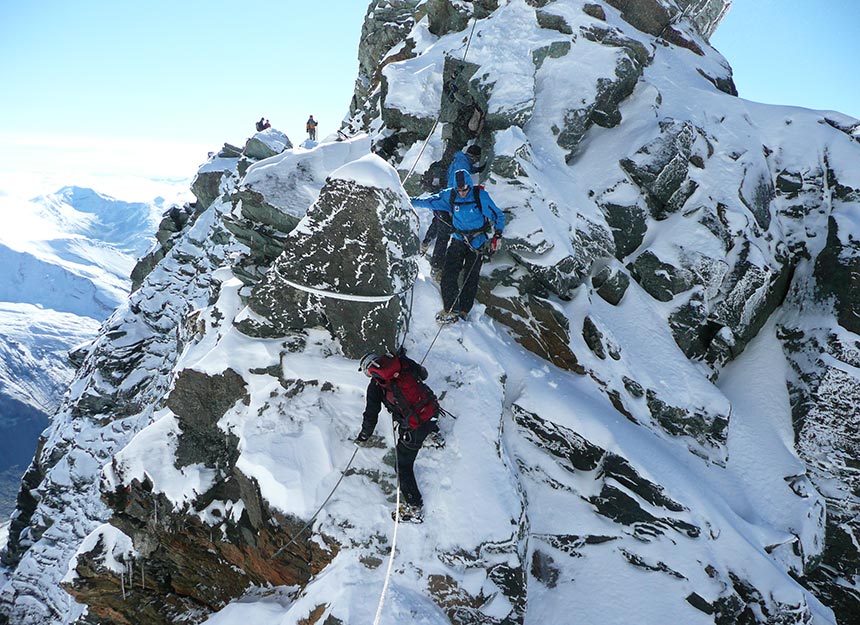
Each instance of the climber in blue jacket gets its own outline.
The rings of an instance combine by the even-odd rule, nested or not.
[[[444,265],[446,252],[451,234],[450,220],[445,218],[443,213],[434,212],[433,219],[422,242],[422,251],[427,248],[435,236],[436,241],[430,261],[431,271],[435,279],[442,272]],[[473,144],[463,150],[455,152],[446,173],[447,188],[455,187],[455,172],[462,169],[472,174],[478,173],[479,169],[477,165],[482,153],[480,146]]]
[[[452,240],[446,252],[441,282],[441,289],[444,308],[436,317],[443,324],[465,319],[472,307],[477,290],[481,267],[485,258],[497,250],[505,225],[505,216],[483,188],[474,186],[471,174],[463,168],[455,172],[454,185],[426,198],[410,198],[414,206],[445,213],[444,219],[451,225],[453,232],[451,236]],[[466,269],[462,289],[458,289],[460,274]]]

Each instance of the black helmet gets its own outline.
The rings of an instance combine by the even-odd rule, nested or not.
[[[374,352],[368,352],[361,357],[359,364],[359,371],[366,374],[369,367],[378,365],[379,355]]]
[[[470,156],[476,158],[480,158],[482,153],[481,147],[476,144],[472,144],[466,148],[465,153]]]

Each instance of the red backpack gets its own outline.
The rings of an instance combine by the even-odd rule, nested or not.
[[[380,357],[377,365],[367,368],[384,392],[384,403],[393,411],[399,413],[409,428],[416,429],[436,415],[439,407],[437,398],[431,389],[417,376],[412,367],[404,367],[399,357]]]

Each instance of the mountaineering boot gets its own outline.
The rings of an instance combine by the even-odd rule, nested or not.
[[[445,440],[442,435],[440,431],[434,430],[429,433],[425,440],[428,447],[440,449],[445,447]]]
[[[460,316],[456,312],[443,310],[436,314],[436,321],[443,325],[455,323],[460,320]]]
[[[404,502],[400,504],[400,522],[417,523],[423,523],[423,507],[411,505]],[[392,517],[395,521],[397,517],[396,511],[392,511]]]

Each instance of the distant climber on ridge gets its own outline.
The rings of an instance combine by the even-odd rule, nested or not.
[[[398,355],[383,356],[370,352],[361,357],[358,369],[370,378],[366,394],[366,402],[361,430],[355,439],[356,445],[367,446],[375,429],[381,407],[384,404],[392,416],[395,426],[396,440],[396,465],[399,488],[404,501],[399,510],[401,520],[421,522],[423,513],[423,500],[414,475],[414,462],[425,439],[429,436],[439,445],[438,420],[440,408],[434,393],[424,382],[428,374],[425,368],[411,359],[401,350]]]
[[[451,228],[450,217],[446,216],[444,211],[434,211],[433,218],[422,242],[422,251],[427,249],[435,237],[436,241],[430,261],[431,267],[431,275],[438,280],[443,270],[446,252],[451,234]],[[472,174],[478,173],[479,169],[477,165],[482,153],[480,146],[473,144],[455,153],[446,173],[447,188],[455,187],[455,172],[462,169]],[[436,189],[440,189],[440,184]]]
[[[310,115],[306,123],[306,129],[308,133],[310,140],[315,141],[316,139],[316,129],[318,122],[314,120],[313,115]]]
[[[262,131],[271,127],[271,125],[268,120],[263,117],[256,123],[256,129],[258,132]]]
[[[472,307],[477,290],[481,267],[485,258],[496,251],[505,225],[505,216],[494,203],[489,194],[480,186],[473,186],[471,174],[462,169],[455,172],[455,185],[427,198],[410,198],[414,206],[447,213],[441,219],[450,219],[453,229],[452,240],[447,249],[442,273],[441,288],[444,309],[437,314],[437,320],[443,323],[451,323],[466,318]],[[458,291],[460,274],[465,270],[463,285]]]

